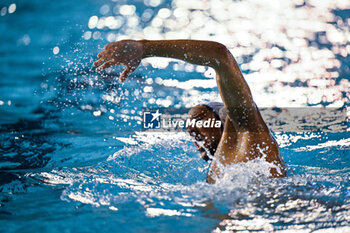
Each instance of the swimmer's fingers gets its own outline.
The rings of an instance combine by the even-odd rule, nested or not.
[[[115,47],[107,49],[104,50],[97,55],[98,58],[101,58],[107,56],[113,56],[115,53],[117,48],[115,45]]]
[[[104,50],[98,54],[97,57],[100,58],[104,56],[105,54],[111,52],[108,50]]]
[[[108,53],[106,54],[98,60],[93,63],[94,66],[99,66],[106,62],[107,61],[111,60],[112,58],[113,60],[113,53]]]
[[[109,64],[109,62],[114,62],[114,59],[109,59],[111,58],[107,59],[102,59],[102,58],[92,64],[95,66],[97,66],[96,71],[101,71],[102,69],[100,68],[104,66],[103,65],[107,63]]]
[[[106,50],[115,49],[116,45],[121,42],[112,42],[104,46],[105,51]]]
[[[120,77],[120,81],[123,82],[124,82],[129,75],[136,70],[137,66],[133,65],[126,65],[126,66],[125,70],[121,73]]]
[[[102,70],[110,67],[115,65],[119,65],[120,63],[114,61],[116,60],[112,59],[104,63],[98,67],[96,69],[97,72],[102,71]]]

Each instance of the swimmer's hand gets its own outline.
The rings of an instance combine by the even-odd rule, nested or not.
[[[141,42],[132,40],[124,40],[116,42],[112,42],[108,44],[104,47],[104,51],[98,54],[98,60],[93,63],[94,66],[99,66],[95,69],[98,72],[109,67],[116,65],[124,65],[126,66],[125,70],[121,73],[120,78],[121,82],[125,81],[128,76],[133,72],[134,72],[139,65],[142,59],[143,50],[143,46]]]

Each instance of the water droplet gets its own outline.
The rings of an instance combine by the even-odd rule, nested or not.
[[[55,55],[59,53],[60,50],[58,46],[56,46],[53,48],[53,52]]]
[[[95,117],[101,116],[101,111],[97,110],[99,111],[94,111],[93,114]]]
[[[15,5],[14,3],[10,5],[8,9],[8,13],[11,14],[15,12],[16,10],[16,3]]]

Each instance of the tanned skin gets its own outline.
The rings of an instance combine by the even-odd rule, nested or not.
[[[139,65],[143,58],[152,57],[166,57],[179,59],[193,64],[211,67],[216,71],[216,80],[219,91],[225,107],[228,111],[223,132],[213,131],[218,129],[212,129],[206,132],[202,131],[192,136],[202,137],[202,140],[206,139],[207,145],[203,145],[208,149],[216,147],[213,159],[206,182],[213,183],[222,175],[221,165],[225,166],[229,164],[244,162],[258,158],[263,157],[269,162],[275,164],[278,168],[270,168],[271,177],[285,177],[285,167],[280,155],[278,146],[261,116],[259,111],[254,102],[249,88],[233,56],[225,46],[217,42],[193,40],[160,40],[156,41],[142,40],[122,40],[124,41],[112,42],[105,46],[104,51],[98,54],[98,59],[94,64],[97,71],[116,65],[126,65],[124,72],[120,76],[120,81],[124,81]],[[201,110],[194,109],[193,115],[204,114]]]
[[[212,160],[212,156],[214,156],[222,136],[223,131],[221,127],[220,128],[212,127],[209,128],[199,127],[188,125],[187,130],[192,138],[193,137],[194,141],[193,141],[195,145],[199,151],[202,159],[206,160],[204,161]],[[206,121],[210,119],[214,121],[220,120],[213,112],[206,107],[202,105],[198,105],[191,108],[188,113],[188,119],[194,119],[197,121]],[[203,142],[201,147],[198,142]]]

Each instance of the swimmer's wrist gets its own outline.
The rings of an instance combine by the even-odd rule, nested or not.
[[[163,40],[139,40],[138,43],[139,41],[142,45],[143,49],[142,58],[152,57],[156,56],[163,57],[171,57],[176,58],[176,56],[174,55],[169,55],[169,51],[171,53],[173,45],[169,42],[171,41]]]
[[[139,41],[142,45],[142,59],[150,56],[149,51],[149,41],[144,39],[142,40],[138,40],[138,43]]]

